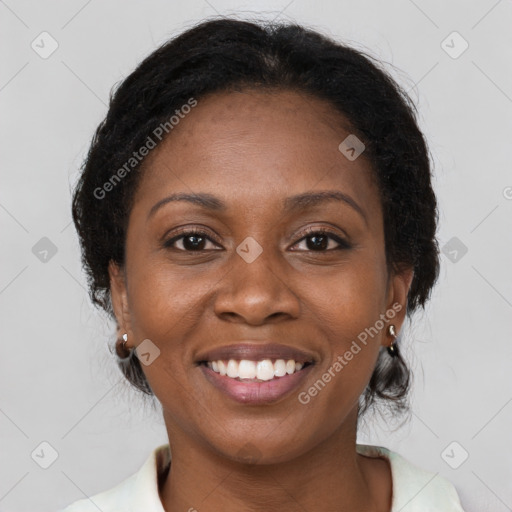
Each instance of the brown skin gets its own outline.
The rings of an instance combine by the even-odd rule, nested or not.
[[[162,405],[172,453],[171,469],[159,492],[165,511],[261,511],[356,511],[389,512],[393,487],[388,462],[356,454],[357,401],[370,379],[381,346],[389,346],[392,340],[384,328],[305,406],[296,397],[318,380],[366,329],[397,302],[403,307],[392,321],[398,333],[405,317],[407,295],[413,274],[411,269],[390,273],[386,262],[382,210],[370,163],[362,156],[350,162],[337,148],[350,132],[346,121],[325,101],[289,91],[270,92],[250,91],[216,94],[205,97],[148,157],[129,220],[124,268],[110,264],[112,298],[117,321],[128,337],[128,349],[149,338],[162,352],[152,364],[143,368],[152,389]],[[202,351],[245,340],[271,340],[313,352],[318,361],[299,390],[270,405],[239,405],[209,384],[194,361]],[[347,203],[331,201],[284,216],[281,204],[287,196],[319,190],[337,190],[349,195],[363,210],[364,217]],[[148,219],[148,213],[155,203],[173,193],[209,192],[228,205],[226,212],[211,212],[187,202],[169,202]],[[329,247],[317,249],[301,233],[306,227],[331,228],[334,234],[349,242],[352,248],[335,250],[339,243],[329,238]],[[202,243],[203,252],[194,252],[189,238],[182,238],[166,249],[159,240],[177,237],[176,227],[200,227],[212,239]],[[262,254],[250,265],[237,254],[236,247],[250,235],[264,248]],[[258,460],[247,464],[238,452],[243,449],[252,451]]]

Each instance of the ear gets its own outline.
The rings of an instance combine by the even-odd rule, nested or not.
[[[387,307],[386,312],[396,312],[392,319],[390,317],[389,324],[395,325],[395,330],[398,335],[404,322],[406,316],[408,295],[414,275],[414,271],[412,267],[406,267],[399,271],[395,271],[390,275],[388,293]],[[382,345],[387,346],[388,342],[384,338]]]
[[[127,294],[126,281],[124,271],[118,264],[111,260],[109,263],[108,270],[110,278],[110,288],[111,300],[119,331],[119,337],[126,332],[128,335],[128,340],[132,339],[131,332],[131,326]]]

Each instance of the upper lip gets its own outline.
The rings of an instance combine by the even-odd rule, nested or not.
[[[259,361],[265,359],[281,359],[288,360],[292,359],[296,362],[303,363],[315,361],[315,357],[310,353],[301,350],[295,347],[273,343],[238,343],[210,349],[200,354],[197,359],[198,363],[202,362],[234,359],[235,360],[242,360],[242,359]]]

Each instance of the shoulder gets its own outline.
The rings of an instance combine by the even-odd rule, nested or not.
[[[427,510],[441,510],[445,512],[464,512],[462,508],[458,494],[452,483],[438,473],[425,470],[415,465],[399,454],[381,446],[359,444],[355,446],[359,454],[374,457],[384,457],[390,462],[393,484],[392,512],[398,511],[405,512],[423,512]]]
[[[130,476],[114,487],[90,497],[81,499],[72,503],[57,512],[99,512],[121,512],[133,510],[144,510],[144,512],[164,512],[159,496],[158,483],[158,475],[163,470],[170,459],[169,445],[162,445],[153,450],[140,469],[134,474]]]
[[[79,499],[58,512],[98,512],[99,509],[103,512],[111,512],[123,510],[123,508],[128,508],[130,493],[136,481],[138,472],[110,489],[94,495],[88,498]]]

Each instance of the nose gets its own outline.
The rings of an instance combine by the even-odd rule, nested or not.
[[[233,322],[259,325],[271,322],[278,322],[298,318],[300,311],[300,301],[293,289],[293,285],[283,263],[277,263],[276,258],[273,258],[270,250],[264,250],[254,261],[248,262],[238,255],[234,253],[231,269],[219,283],[220,287],[216,296],[214,307],[216,315],[220,318]]]

